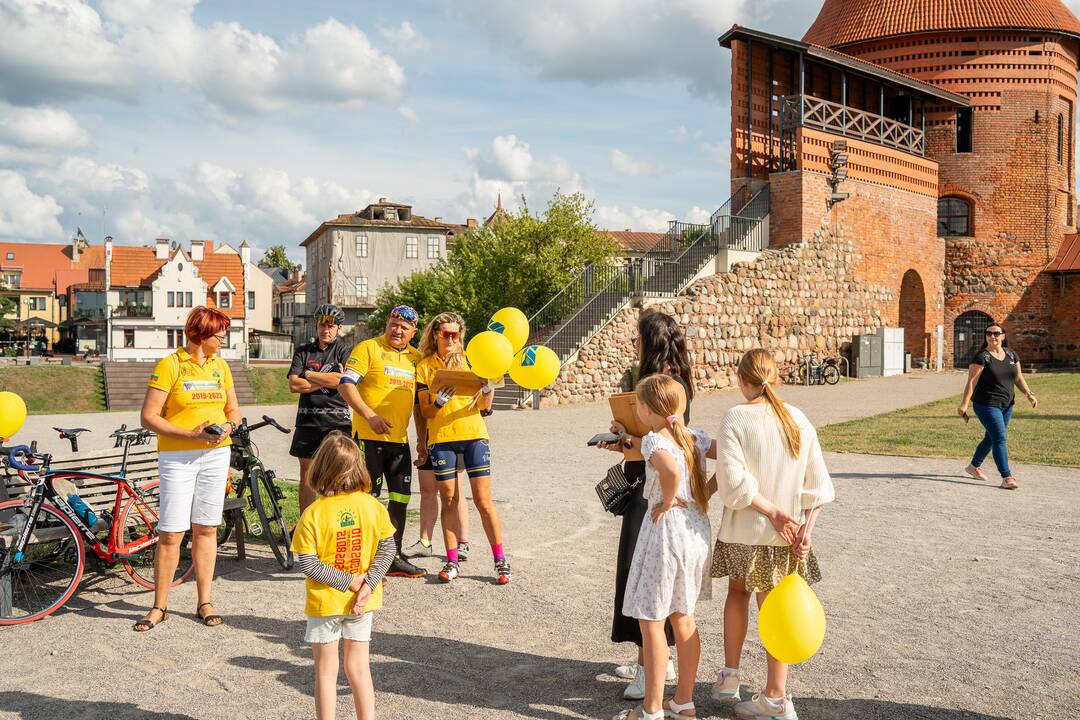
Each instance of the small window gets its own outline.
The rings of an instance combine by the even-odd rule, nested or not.
[[[355,239],[355,252],[357,257],[368,257],[368,239],[366,235],[357,235]]]
[[[167,347],[171,349],[176,347],[174,329],[167,329],[166,333],[167,337]]]
[[[429,237],[427,241],[427,255],[428,259],[436,259],[440,257],[440,241],[438,237]]]
[[[184,305],[185,307],[189,308],[193,307],[193,292],[185,292]]]
[[[366,298],[368,295],[368,279],[363,276],[357,276],[355,279],[357,296],[361,298]]]
[[[255,291],[247,291],[247,308],[250,310],[254,310],[256,306],[255,303]]]
[[[185,345],[184,330],[178,329],[176,332],[176,338],[177,346],[180,347]]]
[[[957,109],[956,119],[956,136],[957,140],[956,149],[956,153],[968,153],[973,152],[973,111],[971,107]]]
[[[412,236],[406,238],[406,258],[414,259],[418,258],[418,241],[416,237]]]
[[[231,294],[226,291],[218,292],[218,299],[217,303],[219,308],[231,308]]]
[[[7,253],[6,254],[6,260],[14,260],[15,258],[15,253],[13,252],[9,252]]]
[[[33,297],[29,299],[29,306],[30,310],[44,311],[46,308],[46,297]]]
[[[124,343],[124,348],[135,348],[135,329],[126,329],[123,331]]]
[[[1064,155],[1064,142],[1065,138],[1064,115],[1060,113],[1057,116],[1057,162],[1059,165],[1063,165]]]
[[[175,307],[175,291],[167,291],[167,307]]]
[[[955,197],[945,197],[938,200],[938,237],[969,237],[973,235],[971,217],[972,213],[971,204],[966,199]]]

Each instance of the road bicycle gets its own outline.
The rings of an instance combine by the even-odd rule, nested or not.
[[[284,495],[274,482],[275,473],[265,468],[259,459],[257,449],[251,438],[252,433],[266,426],[270,426],[285,434],[292,432],[264,414],[262,421],[249,426],[245,417],[231,435],[232,442],[230,466],[241,474],[240,482],[227,488],[227,494],[233,492],[237,498],[247,497],[248,504],[241,516],[242,528],[236,529],[234,517],[231,513],[226,514],[218,531],[218,545],[225,543],[234,532],[242,532],[266,541],[283,569],[291,569],[294,560],[291,548],[291,532],[286,523],[281,505]]]
[[[0,503],[0,625],[15,625],[40,619],[58,610],[73,596],[81,580],[88,555],[109,566],[120,562],[133,581],[146,589],[154,589],[154,550],[158,540],[159,480],[142,481],[126,477],[130,446],[148,444],[155,435],[144,429],[129,430],[123,426],[109,436],[124,450],[120,469],[115,475],[75,470],[50,470],[51,455],[36,451],[36,445],[0,448],[0,455],[6,456],[6,464],[30,487],[24,497]],[[112,509],[102,511],[93,526],[68,490],[110,483],[116,484]],[[172,585],[184,582],[193,574],[189,531],[182,539],[179,564]],[[85,429],[57,429],[77,450],[77,436]]]
[[[824,360],[818,361],[816,352],[812,352],[805,359],[800,360],[796,382],[805,385],[825,384],[834,385],[838,383],[841,376],[839,360],[832,356],[826,356]]]

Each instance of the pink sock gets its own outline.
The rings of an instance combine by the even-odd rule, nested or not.
[[[446,553],[448,562],[455,564],[458,564],[459,560],[458,551],[456,547],[451,549],[447,549]]]
[[[505,559],[502,544],[498,543],[499,544],[492,544],[491,547],[494,559],[497,562]]]

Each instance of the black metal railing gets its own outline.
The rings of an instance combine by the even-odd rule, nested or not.
[[[151,305],[141,304],[125,304],[113,308],[111,316],[115,318],[149,318],[153,317],[153,309]]]

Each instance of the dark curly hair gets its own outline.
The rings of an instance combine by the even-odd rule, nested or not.
[[[691,365],[685,335],[674,318],[664,313],[656,311],[649,311],[642,314],[638,321],[639,349],[639,379],[655,374],[663,374],[682,379],[688,395],[687,400],[692,400],[694,391],[691,375]]]

